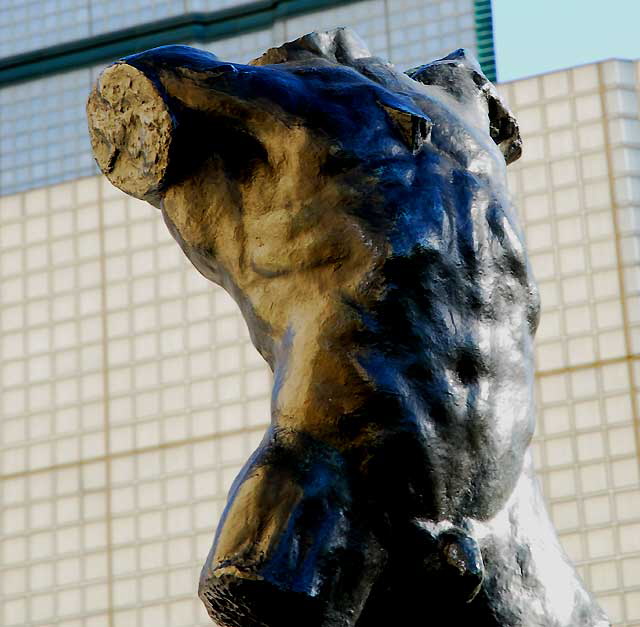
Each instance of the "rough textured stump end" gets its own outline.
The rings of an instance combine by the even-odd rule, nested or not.
[[[166,104],[151,80],[141,71],[125,63],[119,63],[109,67],[102,73],[89,98],[87,106],[87,114],[90,120],[90,139],[95,158],[101,170],[113,184],[132,196],[142,199],[154,196],[160,189],[168,169],[170,149],[174,131],[174,121]]]

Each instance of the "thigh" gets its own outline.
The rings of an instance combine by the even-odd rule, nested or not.
[[[370,528],[367,515],[354,495],[347,465],[341,455],[307,436],[289,431],[269,434],[245,467],[234,484],[212,548],[201,575],[200,595],[211,616],[223,625],[285,627],[289,625],[352,627],[382,566],[385,554]]]

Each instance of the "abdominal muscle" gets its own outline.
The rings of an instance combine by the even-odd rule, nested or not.
[[[387,482],[390,490],[405,494],[415,515],[435,520],[468,517],[484,520],[491,518],[507,501],[521,473],[523,461],[534,430],[533,373],[531,362],[531,337],[525,323],[513,326],[504,320],[476,321],[462,321],[448,330],[449,337],[433,343],[428,334],[417,332],[412,337],[423,338],[424,344],[416,344],[409,355],[407,347],[399,346],[396,355],[389,350],[389,342],[383,340],[358,350],[360,371],[367,384],[369,394],[362,409],[368,419],[361,445],[370,451],[368,464],[381,474],[390,473],[393,478]],[[465,352],[459,360],[451,356],[464,344],[464,351],[480,357],[484,367],[465,371]],[[403,322],[411,325],[410,315]]]

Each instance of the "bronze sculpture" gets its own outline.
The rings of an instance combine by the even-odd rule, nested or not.
[[[353,33],[342,29],[309,35],[269,51],[249,65],[232,64],[185,46],[166,46],[128,57],[105,69],[90,97],[88,107],[92,143],[98,164],[115,186],[160,208],[168,228],[197,269],[237,299],[256,346],[274,372],[271,428],[234,483],[200,582],[200,595],[212,618],[225,627],[373,627],[414,622],[417,615],[434,625],[604,626],[610,623],[585,589],[559,545],[534,478],[528,449],[534,426],[532,345],[540,304],[505,182],[505,164],[520,157],[521,145],[516,122],[468,52],[460,51],[404,74],[371,55]]]

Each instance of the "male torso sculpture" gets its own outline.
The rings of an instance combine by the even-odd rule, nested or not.
[[[307,36],[268,52],[249,66],[221,62],[212,55],[182,46],[163,47],[130,57],[104,71],[88,103],[93,146],[99,166],[116,186],[159,207],[171,232],[198,271],[230,292],[244,313],[254,343],[274,372],[272,427],[235,482],[200,582],[200,595],[212,617],[225,627],[376,627],[412,624],[438,625],[600,627],[608,624],[559,546],[534,479],[528,447],[534,427],[532,342],[539,315],[539,300],[505,184],[505,164],[520,156],[520,141],[516,123],[473,59],[461,51],[405,74],[371,56],[352,33],[340,30]]]

